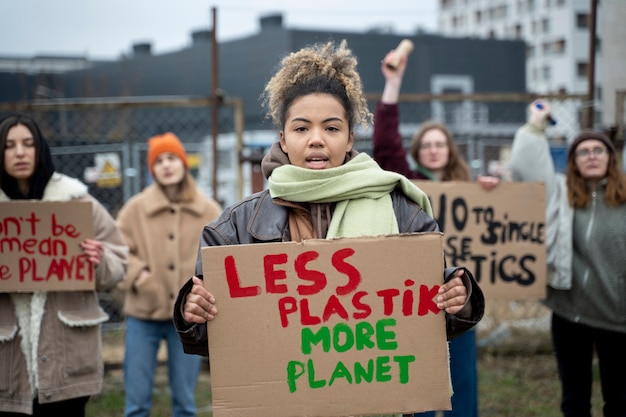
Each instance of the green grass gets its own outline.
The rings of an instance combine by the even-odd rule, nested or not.
[[[561,417],[560,406],[560,384],[554,356],[550,353],[516,355],[510,353],[502,355],[489,353],[481,355],[479,362],[479,407],[481,417]],[[592,415],[602,416],[600,385],[597,369],[597,364],[594,364],[594,381],[592,401]]]
[[[491,352],[482,352],[479,359],[479,405],[481,417],[562,417],[559,409],[560,387],[555,360],[551,353],[528,354],[499,354]],[[108,370],[105,379],[105,387],[101,395],[91,399],[87,407],[87,417],[119,417],[123,415],[124,399],[121,369]],[[160,366],[157,375],[154,392],[152,417],[167,417],[172,416],[169,391],[167,383],[165,366]],[[198,417],[212,416],[209,371],[203,368],[196,392],[196,399],[198,410]],[[601,396],[597,368],[594,364],[594,384],[592,410],[593,415],[601,416]]]
[[[478,370],[479,374],[479,413],[481,417],[561,417],[559,406],[560,400],[560,384],[556,367],[556,362],[550,346],[549,338],[525,334],[514,334],[514,342],[494,348],[484,348],[479,350]],[[123,415],[124,401],[123,376],[121,368],[120,352],[123,336],[118,333],[110,333],[105,340],[109,347],[114,344],[116,349],[112,354],[110,350],[105,354],[114,358],[115,366],[107,367],[103,392],[90,400],[87,406],[87,417],[119,417]],[[172,416],[166,366],[158,366],[154,389],[152,417],[167,417]],[[198,417],[212,417],[210,378],[208,366],[202,369],[196,392],[196,404],[198,408]],[[592,416],[602,416],[600,386],[597,363],[594,363],[594,381],[592,401]]]
[[[124,406],[123,372],[118,366],[113,369],[107,369],[105,376],[105,385],[102,393],[98,396],[92,397],[88,403],[86,411],[86,417],[118,417],[123,416]],[[160,365],[157,370],[153,395],[153,403],[151,417],[172,417],[171,404],[171,398],[167,378],[167,369],[165,365]],[[198,383],[196,391],[196,405],[198,409],[198,417],[203,417],[212,416],[211,397],[210,380],[208,368],[203,368]]]

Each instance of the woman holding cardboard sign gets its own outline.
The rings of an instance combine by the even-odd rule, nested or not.
[[[100,324],[108,320],[108,315],[100,308],[96,291],[38,291],[33,293],[0,293],[0,415],[69,416],[84,416],[86,403],[91,395],[99,394],[102,386],[103,371]],[[81,247],[88,260],[95,268],[96,290],[112,288],[125,277],[127,262],[127,248],[114,220],[103,206],[88,194],[87,186],[77,180],[56,172],[48,145],[35,121],[26,115],[18,114],[6,117],[0,123],[0,148],[4,156],[0,167],[0,202],[33,200],[49,202],[72,201],[89,201],[92,205],[94,238],[81,242]]]
[[[471,177],[469,168],[458,148],[450,132],[443,123],[432,120],[424,122],[412,138],[409,153],[416,165],[414,169],[410,167],[399,126],[399,107],[398,103],[403,79],[407,64],[407,53],[402,53],[402,42],[398,48],[389,52],[381,62],[381,70],[386,80],[381,100],[376,106],[374,119],[373,152],[374,158],[382,168],[399,173],[411,179],[438,181],[469,181]],[[478,415],[478,384],[476,339],[475,331],[469,331],[449,343],[451,376],[454,394],[452,398],[452,410],[444,414],[448,416],[474,417]],[[478,176],[477,182],[488,191],[499,184],[498,178]],[[433,415],[435,413],[426,413],[419,416]]]
[[[426,195],[403,176],[383,170],[367,155],[353,149],[355,130],[358,124],[366,125],[370,117],[362,90],[361,80],[356,68],[356,59],[344,41],[338,46],[331,42],[304,48],[285,57],[278,71],[265,87],[265,103],[269,114],[279,131],[279,138],[262,161],[262,168],[270,189],[259,192],[228,208],[219,219],[204,227],[201,236],[201,246],[297,241],[308,239],[330,239],[338,237],[373,236],[402,233],[436,231],[438,227],[430,214],[431,208]],[[481,290],[467,269],[448,270],[436,299],[437,307],[446,312],[448,338],[458,336],[478,323],[484,313],[484,300]],[[198,277],[193,277],[180,291],[174,311],[174,319],[186,352],[208,355],[206,322],[212,320],[218,312],[215,299]],[[196,274],[202,276],[202,263],[199,257]],[[381,218],[375,218],[372,213],[380,213]]]
[[[529,104],[529,122],[517,130],[512,147],[511,164],[513,179],[519,181],[540,181],[546,184],[546,204],[548,283],[546,305],[552,310],[551,333],[562,387],[561,410],[564,416],[590,416],[594,350],[597,355],[604,403],[604,416],[626,416],[626,410],[626,240],[626,176],[620,169],[615,145],[603,132],[588,130],[581,132],[572,139],[568,150],[565,176],[556,173],[545,131],[550,118],[550,105],[541,99]]]

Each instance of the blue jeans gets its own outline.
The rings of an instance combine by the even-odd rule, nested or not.
[[[451,399],[452,410],[444,412],[445,417],[478,417],[478,386],[477,363],[476,331],[472,329],[449,342],[450,364],[450,371],[453,390],[453,395]],[[415,413],[414,417],[434,417],[436,412]]]
[[[173,417],[195,417],[197,412],[195,400],[195,390],[202,362],[202,356],[185,354],[183,350],[182,344],[171,320],[161,321],[143,320],[131,317],[126,317],[124,372],[125,396],[125,417],[149,417],[151,413],[154,382],[157,363],[157,353],[161,340],[165,340],[167,345],[167,359],[169,383],[172,400]]]

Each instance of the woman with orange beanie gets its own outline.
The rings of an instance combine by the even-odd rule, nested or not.
[[[190,173],[185,149],[175,134],[169,132],[148,139],[148,167],[155,181],[123,206],[117,218],[118,225],[126,240],[130,251],[128,272],[123,285],[125,292],[124,312],[126,317],[126,329],[124,375],[126,397],[125,404],[125,417],[149,416],[151,412],[154,377],[157,364],[157,354],[161,340],[165,340],[167,345],[167,356],[173,413],[175,417],[196,416],[196,409],[194,393],[201,362],[200,358],[185,354],[172,322],[173,306],[178,290],[194,271],[200,234],[204,225],[219,216],[222,210],[217,202],[204,196],[197,188]]]

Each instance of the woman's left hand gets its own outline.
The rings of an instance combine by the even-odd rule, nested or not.
[[[467,300],[467,290],[461,278],[464,273],[464,269],[459,269],[451,280],[441,286],[435,300],[439,309],[445,311],[450,314],[454,314],[460,311],[464,306]]]
[[[476,179],[476,182],[480,185],[482,189],[486,191],[490,191],[499,185],[500,181],[501,180],[497,177],[491,176],[482,176],[478,175]]]
[[[88,261],[95,266],[98,266],[102,257],[104,253],[104,248],[101,242],[96,240],[90,239],[86,239],[85,241],[81,242],[80,246],[84,254],[88,256]]]

